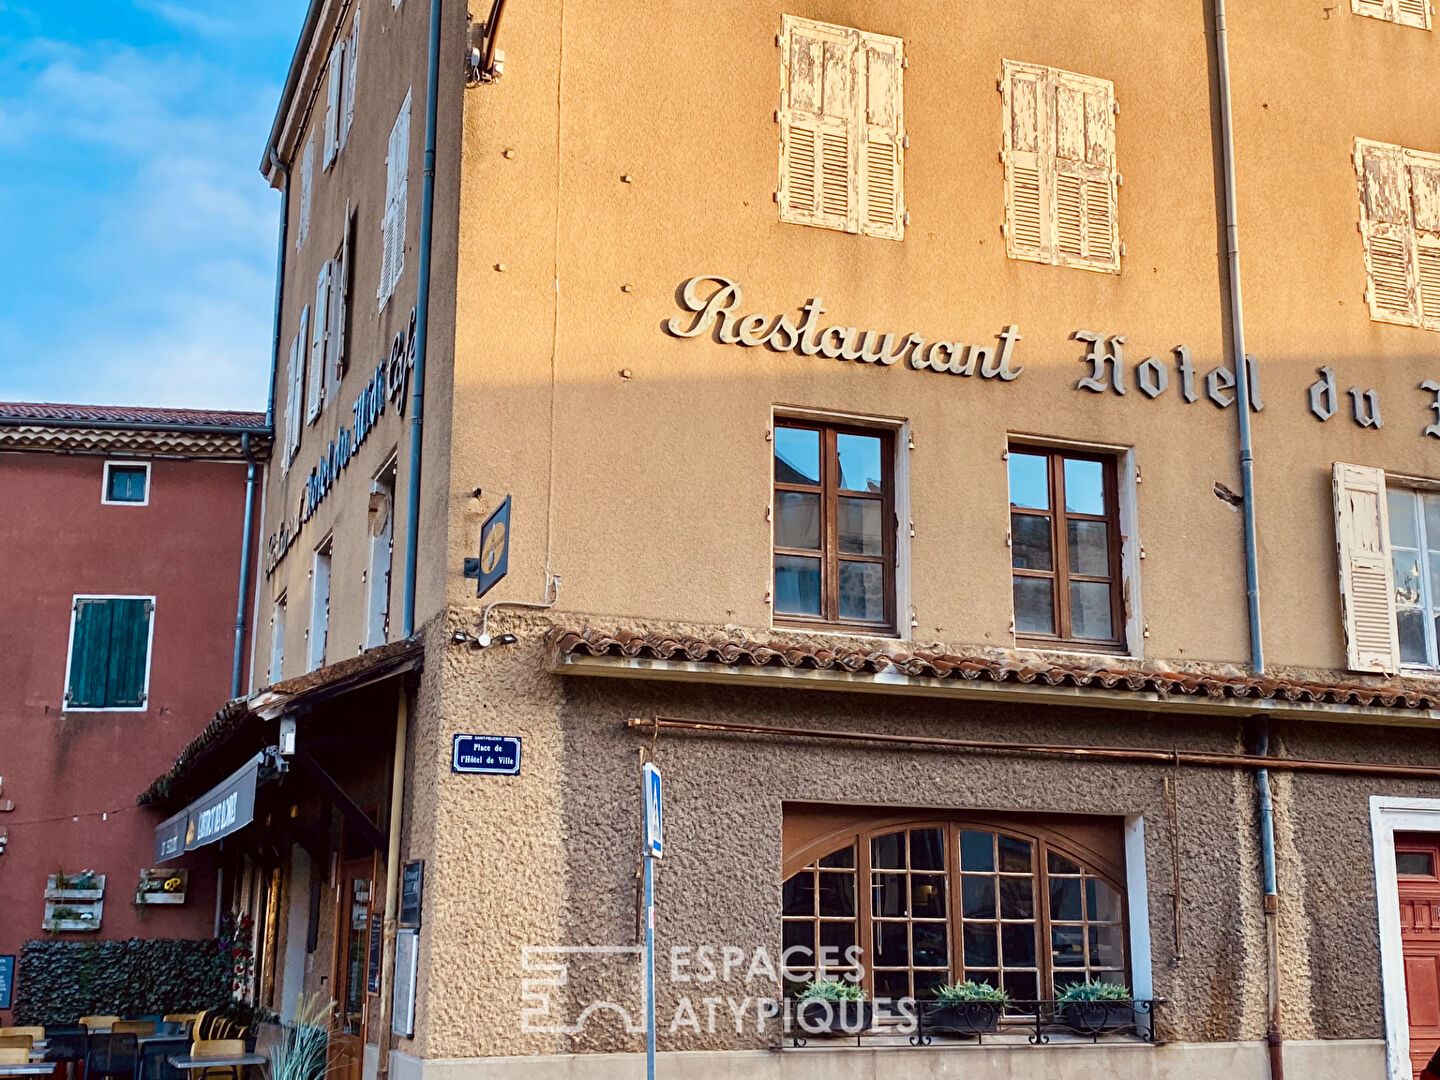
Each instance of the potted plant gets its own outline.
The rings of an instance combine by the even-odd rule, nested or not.
[[[940,987],[927,1018],[931,1026],[942,1031],[965,1035],[976,1035],[996,1032],[1003,1010],[1011,1001],[1005,990],[992,987],[989,983],[967,980]]]
[[[796,1005],[796,1018],[805,1033],[815,1035],[829,1034],[842,1035],[856,1035],[871,1028],[873,1020],[873,1006],[866,998],[866,993],[860,985],[846,980],[811,980],[801,989]]]
[[[1069,1027],[1085,1034],[1094,1034],[1130,1027],[1134,1025],[1134,1004],[1130,989],[1120,983],[1092,982],[1088,980],[1082,983],[1074,983],[1064,988],[1056,998],[1057,1018]]]
[[[283,1037],[269,1047],[272,1080],[320,1080],[336,1067],[330,1063],[328,1052],[330,1036],[334,1026],[332,1020],[333,1002],[316,995],[302,994],[297,1003],[294,1025],[283,1028]]]

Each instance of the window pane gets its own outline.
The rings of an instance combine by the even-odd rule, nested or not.
[[[1434,876],[1433,858],[1430,852],[1396,852],[1396,863],[1397,873],[1404,875],[1421,876]]]
[[[1425,616],[1420,610],[1398,610],[1397,617],[1398,632],[1402,663],[1427,664],[1428,660],[1425,638]]]
[[[145,498],[145,488],[146,470],[141,466],[112,466],[109,470],[109,488],[107,497],[110,501],[127,502],[143,502]]]
[[[1121,894],[1105,882],[1097,878],[1086,877],[1086,893],[1087,915],[1091,922],[1117,923],[1122,920]]]
[[[820,484],[820,435],[819,431],[796,428],[777,427],[775,431],[775,482],[816,485]]]
[[[1004,989],[1017,1001],[1033,1001],[1039,997],[1037,977],[1034,972],[1018,972],[1006,971],[1003,976]],[[1033,1014],[1033,1009],[1029,1011]]]
[[[876,922],[874,931],[876,954],[873,962],[876,966],[887,967],[907,966],[910,962],[907,924],[903,922]]]
[[[1051,850],[1047,855],[1047,863],[1049,874],[1062,874],[1079,875],[1081,871],[1078,865],[1067,858]]]
[[[906,874],[873,874],[873,886],[872,891],[873,903],[872,914],[878,917],[900,918],[908,915],[906,889]]]
[[[1427,493],[1422,496],[1423,501],[1424,515],[1428,546],[1433,550],[1440,549],[1440,494]],[[1392,523],[1392,544],[1393,542],[1393,527]]]
[[[940,829],[918,829],[910,831],[910,861],[912,869],[923,870],[944,870],[943,831]]]
[[[878,493],[883,490],[881,463],[881,439],[875,436],[846,434],[838,434],[836,438],[839,467],[839,487],[844,490],[863,491]]]
[[[823,868],[855,868],[855,847],[852,845],[831,853],[819,860],[819,866]]]
[[[1009,456],[1008,466],[1010,499],[1012,506],[1033,509],[1049,509],[1048,470],[1048,460],[1045,456],[1012,452]]]
[[[883,869],[904,869],[906,865],[904,844],[905,835],[902,831],[872,838],[872,867]]]
[[[1111,588],[1108,583],[1071,581],[1070,588],[1072,632],[1074,637],[1101,640],[1110,640],[1114,637],[1111,618]]]
[[[822,953],[819,959],[832,967],[845,965],[845,952],[856,944],[854,921],[835,921],[820,923],[820,944]]]
[[[943,875],[923,875],[917,874],[911,876],[912,906],[912,916],[918,918],[942,918],[946,916],[945,893],[945,879]]]
[[[1402,489],[1387,490],[1387,500],[1391,546],[1415,548],[1419,546],[1416,517],[1417,505],[1414,491]],[[1429,509],[1427,504],[1427,519]]]
[[[781,614],[821,615],[820,592],[820,559],[778,554],[775,558],[775,610]]]
[[[1024,514],[1012,514],[1011,524],[1012,540],[1012,565],[1017,568],[1048,571],[1053,569],[1051,542],[1051,526],[1049,517]]]
[[[1095,461],[1072,459],[1064,459],[1065,504],[1067,512],[1097,515],[1105,515],[1105,505],[1104,470],[1102,463]]]
[[[962,879],[962,913],[966,919],[992,919],[996,917],[996,896],[995,879],[988,876],[964,875]]]
[[[1050,918],[1059,921],[1080,921],[1083,917],[1081,894],[1081,880],[1077,878],[1069,878],[1051,877],[1049,881],[1050,903]]]
[[[783,914],[790,916],[814,916],[815,909],[814,877],[812,871],[803,871],[786,880],[783,889]]]
[[[877,563],[861,563],[841,561],[839,568],[839,615],[841,619],[880,622],[885,618],[884,589],[884,567]]]
[[[1084,928],[1079,926],[1052,926],[1053,963],[1057,967],[1084,967]]]
[[[1034,923],[1004,924],[1001,930],[1003,957],[1003,963],[1007,966],[1034,966],[1036,956],[1036,929]]]
[[[853,917],[855,913],[855,875],[850,873],[820,873],[819,878],[819,911],[822,916],[836,916]]]
[[[791,967],[805,966],[814,963],[814,923],[808,920],[786,920],[783,924],[783,942],[785,950],[789,953],[787,962]]]
[[[1108,526],[1106,522],[1075,520],[1068,520],[1069,564],[1070,571],[1075,574],[1104,577],[1110,576],[1108,541]]]
[[[1032,869],[1032,844],[1028,841],[1005,835],[999,835],[997,844],[999,852],[999,868],[1001,872],[1012,873],[1030,873]]]
[[[842,496],[838,498],[838,535],[839,549],[842,554],[883,555],[883,534],[882,530],[883,504],[881,500]]]
[[[1088,928],[1089,940],[1089,963],[1090,967],[1115,968],[1124,963],[1122,928],[1117,925],[1093,925]]]
[[[1032,919],[1034,915],[1033,877],[999,877],[1000,913],[1002,919]]]
[[[998,965],[996,925],[991,923],[965,923],[963,930],[963,940],[965,965],[992,966]]]
[[[819,494],[779,491],[775,494],[775,543],[777,547],[820,550],[820,519],[821,503]]]
[[[947,925],[943,922],[928,923],[924,922],[913,923],[913,962],[916,966],[929,967],[948,967],[949,962]]]
[[[995,870],[994,855],[994,834],[987,832],[968,830],[963,830],[960,837],[961,869],[965,871],[991,871]]]
[[[909,996],[909,974],[905,971],[875,972],[875,998],[880,999],[896,1000]]]
[[[914,974],[914,995],[917,1000],[926,1000],[934,998],[938,989],[948,981],[948,972],[940,971],[933,972],[917,971]],[[918,955],[919,945],[918,940],[916,946]]]
[[[1050,634],[1055,632],[1054,621],[1052,582],[1048,579],[1016,576],[1014,580],[1013,589],[1015,613],[1016,632],[1021,634],[1032,633]]]
[[[1421,596],[1419,554],[1415,551],[1394,550],[1391,555],[1394,573],[1396,604],[1402,606],[1414,606],[1420,604]]]

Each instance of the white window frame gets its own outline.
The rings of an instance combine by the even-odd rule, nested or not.
[[[390,502],[388,538],[384,545],[388,550],[383,557],[383,566],[380,558],[381,538],[369,532],[369,564],[367,570],[367,607],[363,650],[385,644],[389,640],[390,606],[394,569],[395,500],[398,483],[398,455],[392,454],[372,478],[371,493],[384,491],[388,486]],[[377,639],[376,633],[377,607],[383,603],[384,619]],[[381,589],[378,571],[384,568],[386,582]]]
[[[1434,596],[1429,575],[1429,549],[1422,496],[1440,494],[1440,487],[1435,482],[1385,473],[1386,512],[1388,517],[1388,499],[1392,492],[1402,492],[1414,498],[1417,504],[1416,521],[1418,553],[1422,558],[1420,589],[1421,593],[1420,610],[1425,619],[1427,656],[1427,662],[1402,661],[1401,673],[1432,677],[1440,666],[1440,633],[1434,625],[1434,616],[1440,612],[1440,597]],[[1392,528],[1389,533],[1386,553],[1393,567],[1396,545]],[[1397,594],[1395,631],[1397,648],[1399,644],[1399,628],[1398,615],[1400,607]]]
[[[124,459],[105,460],[102,475],[102,505],[137,507],[149,505],[151,489],[151,463],[147,461],[140,461]],[[110,477],[112,468],[116,466],[128,468],[143,467],[145,474],[144,499],[139,501],[121,500],[113,500],[109,498]]]
[[[330,624],[334,545],[332,534],[327,536],[314,549],[311,574],[311,599],[309,628],[307,632],[307,672],[325,667]],[[322,564],[324,568],[324,601],[322,618],[320,583]]]
[[[893,440],[892,477],[896,525],[895,566],[895,625],[893,633],[877,632],[860,625],[844,628],[804,627],[805,634],[852,637],[869,636],[906,641],[911,639],[916,620],[911,591],[911,518],[909,452],[911,437],[910,422],[906,419],[775,404],[771,409],[768,469],[769,474],[767,518],[770,522],[767,583],[772,629],[795,632],[796,626],[776,616],[774,604],[774,550],[775,546],[774,467],[773,433],[776,425],[789,421],[867,427],[887,432]]]
[[[139,713],[149,711],[151,704],[150,686],[154,654],[153,641],[158,608],[154,594],[73,594],[70,609],[70,625],[61,691],[62,713]],[[143,686],[144,704],[137,706],[83,707],[70,708],[66,699],[69,687],[78,612],[78,602],[82,600],[147,600],[151,606],[147,635],[145,669]]]
[[[1112,649],[1098,648],[1092,652],[1074,642],[1065,642],[1061,648],[1040,650],[1030,646],[1015,646],[1022,652],[1039,652],[1052,657],[1074,656],[1089,659],[1097,655],[1137,661],[1144,660],[1144,625],[1140,581],[1141,568],[1138,509],[1139,470],[1134,448],[1109,444],[1059,439],[1010,430],[1006,436],[1007,485],[1009,447],[1014,443],[1060,451],[1071,450],[1086,453],[1111,455],[1117,459],[1119,525],[1122,539],[1121,564],[1125,649],[1121,655]],[[1007,486],[1006,499],[1006,529],[1009,529]],[[1014,622],[1013,597],[1011,601],[1012,627]]]
[[[288,608],[288,590],[282,590],[273,603],[271,618],[271,646],[269,666],[267,670],[267,685],[273,685],[283,680],[283,674],[286,619]]]
[[[1377,917],[1379,931],[1382,992],[1388,1080],[1409,1080],[1412,1076],[1403,947],[1400,922],[1398,878],[1395,860],[1395,833],[1400,832],[1440,832],[1440,799],[1370,796],[1369,807],[1375,869]]]

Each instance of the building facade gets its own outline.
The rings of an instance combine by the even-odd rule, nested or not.
[[[0,589],[0,647],[8,669],[0,687],[0,954],[16,958],[25,942],[50,936],[63,940],[210,937],[218,919],[213,864],[202,854],[160,868],[153,851],[156,816],[135,806],[136,790],[172,761],[217,700],[229,697],[238,663],[248,680],[249,637],[237,640],[236,618],[244,545],[248,480],[265,450],[264,417],[259,413],[0,403],[0,559],[6,570]]]
[[[536,1077],[636,1070],[644,1046],[638,882],[642,757],[666,777],[666,848],[657,878],[657,1040],[668,1075],[858,1075],[986,1069],[1003,1076],[1327,1075],[1399,1080],[1440,1045],[1432,944],[1440,815],[1434,531],[1439,535],[1440,122],[1419,91],[1440,53],[1425,4],[1035,5],[972,12],[937,3],[708,6],[313,2],[263,164],[287,202],[260,622],[252,698],[170,776],[189,800],[271,745],[292,764],[257,796],[257,866],[273,884],[274,1002],[313,990],[337,1000],[359,1073]],[[910,1040],[887,1005],[967,978],[1005,989],[1014,1002],[995,1037]],[[882,1017],[877,1034],[798,1045],[779,1001],[824,975],[858,981]],[[1126,986],[1125,1031],[1085,1039],[1055,999],[1085,981]]]

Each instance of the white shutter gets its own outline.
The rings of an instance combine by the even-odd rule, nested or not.
[[[332,302],[335,312],[332,346],[333,360],[331,366],[337,385],[348,369],[349,360],[346,342],[350,300],[350,281],[353,270],[351,255],[353,216],[349,201],[347,200],[344,219],[342,244],[332,287]]]
[[[1002,107],[1005,125],[1002,144],[1005,169],[1005,214],[1007,253],[1010,258],[1049,262],[1049,206],[1051,187],[1047,154],[1041,152],[1051,138],[1046,89],[1046,69],[1005,60],[1004,65],[1003,98]]]
[[[1384,470],[1337,462],[1333,467],[1334,498],[1343,624],[1349,668],[1357,671],[1393,673],[1400,669],[1400,654],[1396,621],[1394,581],[1390,550]]]
[[[862,32],[860,56],[863,69],[864,121],[860,126],[859,189],[862,234],[902,241],[904,225],[903,188],[903,40]]]
[[[1047,103],[1050,107],[1054,142],[1054,250],[1060,263],[1091,269],[1119,270],[1115,237],[1115,175],[1113,167],[1113,86],[1107,82],[1067,72],[1052,72],[1047,83]]]
[[[1417,277],[1409,181],[1403,148],[1357,139],[1355,161],[1360,186],[1362,229],[1365,244],[1368,294],[1372,320],[1412,325],[1419,325]]]
[[[781,91],[779,204],[781,221],[859,232],[858,180],[859,92],[857,73],[860,35],[853,30],[785,15],[781,37],[784,54]]]
[[[285,428],[286,434],[284,452],[282,456],[282,473],[287,472],[294,459],[299,443],[299,435],[302,424],[300,413],[303,379],[303,367],[302,336],[293,337],[290,347],[287,374],[287,392],[285,404]]]
[[[306,423],[313,423],[320,414],[323,403],[323,388],[325,377],[326,344],[329,330],[328,305],[331,270],[331,262],[323,263],[317,278],[310,359],[309,363],[306,414]]]
[[[324,127],[323,167],[328,170],[334,161],[339,148],[339,133],[341,94],[344,78],[344,61],[346,42],[342,40],[334,44],[330,52],[328,68],[327,100]]]
[[[406,97],[390,134],[387,157],[386,209],[382,225],[382,264],[380,285],[377,293],[382,310],[403,272],[408,181],[408,160],[411,96],[408,91]]]
[[[358,63],[359,31],[360,14],[357,10],[348,44],[346,48],[343,96],[343,118],[339,133],[339,145],[343,149],[354,119]]]
[[[314,136],[312,131],[302,155],[300,185],[300,202],[298,216],[296,246],[298,251],[302,248],[308,235],[315,153]]]
[[[1407,149],[1404,153],[1409,181],[1411,223],[1415,247],[1418,315],[1422,326],[1431,330],[1440,330],[1440,155]]]
[[[1429,29],[1429,0],[1395,0],[1397,21],[1404,25],[1425,29]]]

